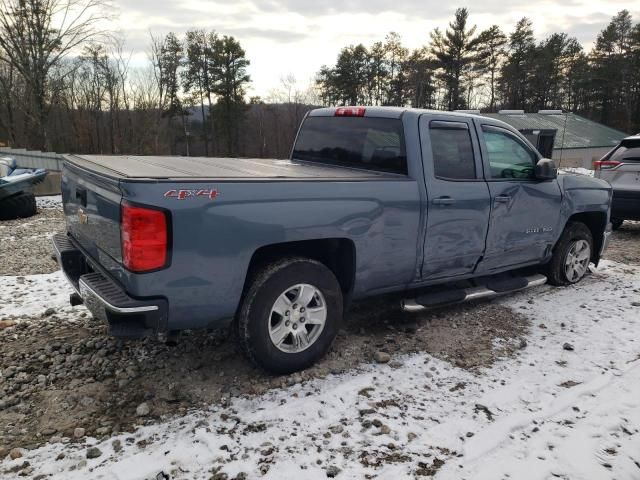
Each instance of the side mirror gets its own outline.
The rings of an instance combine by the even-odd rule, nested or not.
[[[557,178],[557,168],[554,161],[550,159],[543,158],[538,161],[535,167],[535,178],[539,180],[551,180]]]

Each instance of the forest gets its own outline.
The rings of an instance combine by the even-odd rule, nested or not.
[[[425,34],[425,45],[414,50],[403,46],[401,34],[393,32],[371,45],[348,45],[339,52],[334,65],[320,67],[311,85],[300,85],[294,73],[286,74],[268,98],[248,97],[250,60],[238,39],[220,32],[195,29],[182,34],[150,35],[147,67],[131,67],[131,53],[119,35],[102,29],[106,15],[101,0],[1,0],[0,5],[0,142],[11,146],[67,153],[207,155],[287,158],[301,118],[314,106],[355,105],[393,105],[445,110],[478,109],[484,111],[558,109],[574,112],[631,134],[640,131],[640,27],[626,10],[617,13],[598,35],[591,50],[587,52],[577,40],[560,31],[537,41],[532,22],[524,17],[507,33],[497,24],[479,32],[467,9],[459,8],[448,25]]]

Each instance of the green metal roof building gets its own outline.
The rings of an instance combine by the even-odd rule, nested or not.
[[[525,113],[519,110],[503,110],[498,113],[481,115],[504,121],[528,136],[555,131],[555,138],[553,142],[553,159],[564,167],[575,167],[592,168],[593,161],[598,160],[629,134],[614,129],[572,113],[564,113],[559,110],[542,110],[537,113]]]

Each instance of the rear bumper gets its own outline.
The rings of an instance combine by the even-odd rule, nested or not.
[[[614,190],[613,193],[611,217],[616,219],[631,220],[640,220],[640,190]]]
[[[53,245],[56,258],[67,279],[82,299],[83,303],[96,319],[109,324],[111,334],[118,337],[139,338],[163,330],[167,323],[168,302],[162,298],[146,299],[140,299],[129,296],[122,288],[99,269],[66,234],[58,234],[53,237]]]

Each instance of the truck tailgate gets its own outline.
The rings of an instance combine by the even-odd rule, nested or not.
[[[62,173],[62,196],[68,232],[87,253],[102,264],[108,266],[114,262],[121,264],[120,217],[120,205],[122,197],[118,180],[104,176],[98,173],[83,169],[65,162]]]

